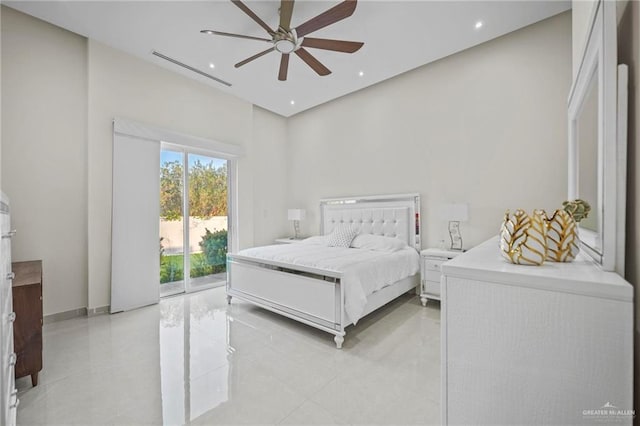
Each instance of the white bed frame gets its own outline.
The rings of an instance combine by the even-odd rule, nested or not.
[[[344,289],[341,283],[342,274],[331,271],[254,258],[237,254],[227,254],[227,283],[226,288],[228,304],[234,296],[247,302],[333,334],[336,346],[339,350],[344,342],[345,328],[352,323],[344,308]],[[360,233],[380,235],[402,239],[410,246],[420,250],[420,197],[417,193],[396,195],[356,197],[321,200],[321,235],[330,234],[338,223],[350,223],[357,227]],[[419,273],[382,288],[368,297],[363,316],[377,309],[419,285]]]

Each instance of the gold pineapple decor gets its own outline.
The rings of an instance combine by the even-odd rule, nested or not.
[[[528,215],[525,211],[518,209],[512,214],[507,209],[501,228],[500,248],[502,256],[509,261],[515,264],[532,265],[541,265],[547,257],[547,240],[546,235],[547,231],[546,218],[546,214],[541,210],[535,210],[532,215]]]
[[[591,208],[588,202],[578,199],[563,202],[563,208],[555,211],[549,218],[544,210],[534,210],[533,214],[529,215],[520,208],[513,213],[507,210],[501,227],[500,238],[500,247],[501,255],[511,263],[527,265],[541,265],[546,260],[557,262],[570,262],[575,259],[579,252],[578,222],[587,217]]]
[[[547,247],[548,245],[547,259],[551,261],[560,262],[570,262],[575,259],[580,250],[579,245],[578,223],[583,219],[587,217],[591,208],[588,202],[580,199],[563,202],[563,209],[556,210],[551,217],[546,219],[547,231]]]
[[[547,219],[546,223],[547,229],[547,244],[548,248],[547,255],[547,260],[558,262],[569,262],[573,260],[579,252],[579,241],[577,229],[577,224],[572,215],[563,209],[560,209],[555,211],[551,217]]]

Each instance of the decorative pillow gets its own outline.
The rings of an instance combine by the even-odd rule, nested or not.
[[[391,252],[399,251],[407,247],[407,244],[403,241],[397,238],[388,237],[379,235],[367,234],[362,234],[355,236],[350,247],[368,250]]]
[[[343,224],[338,224],[334,229],[332,233],[328,235],[328,246],[333,247],[342,247],[346,248],[350,247],[351,243],[358,233],[357,228],[351,225]]]

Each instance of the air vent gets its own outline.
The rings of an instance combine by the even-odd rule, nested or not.
[[[220,79],[213,76],[207,73],[181,62],[156,51],[152,51],[152,54],[160,58],[191,71],[220,83],[230,87],[232,86],[232,84]]]

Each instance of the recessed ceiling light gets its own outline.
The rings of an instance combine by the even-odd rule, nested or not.
[[[293,101],[292,99],[290,102],[291,105],[294,105],[295,103],[294,99]]]
[[[477,29],[479,29],[483,26],[483,22],[481,21],[477,21],[475,25],[476,30]]]
[[[360,70],[359,75],[361,78],[364,74],[364,72],[362,71],[361,72]]]
[[[211,69],[214,69],[215,67],[216,66],[212,63],[210,63],[209,66]]]

